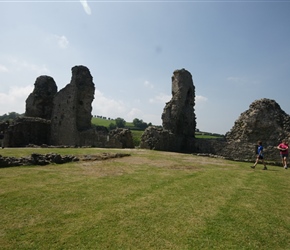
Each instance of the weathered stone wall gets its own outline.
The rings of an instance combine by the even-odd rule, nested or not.
[[[24,147],[30,144],[40,145],[49,143],[50,127],[50,120],[40,118],[32,117],[22,117],[15,120],[8,128],[5,133],[4,144],[7,147]]]
[[[194,111],[195,99],[195,89],[190,72],[184,69],[179,70],[174,70],[172,78],[172,98],[165,106],[161,117],[163,126],[162,128],[152,126],[146,129],[143,134],[141,140],[140,147],[159,150],[179,152],[195,152],[195,141],[196,119]]]
[[[225,138],[221,140],[212,140],[200,139],[196,140],[196,152],[223,156],[228,159],[244,161],[255,161],[256,157],[255,148],[259,140],[261,140],[263,144],[265,161],[271,162],[280,163],[279,151],[277,149],[277,145],[284,139],[290,140],[290,116],[286,114],[274,100],[264,98],[254,101],[249,107],[249,109],[242,113],[235,123],[231,130],[227,133]]]
[[[195,153],[203,155],[207,155],[215,157],[216,156],[220,156],[226,159],[238,161],[242,161],[254,163],[256,159],[256,152],[255,154],[256,143],[244,142],[231,141],[227,141],[223,139],[196,139],[196,147],[197,149]],[[264,147],[264,154],[265,162],[278,165],[279,166],[281,161],[280,157],[279,152],[276,145],[268,145]]]
[[[195,88],[192,79],[192,75],[185,69],[180,70],[174,70],[172,78],[172,97],[170,101],[166,105],[163,111],[162,116],[162,125],[165,130],[170,130],[174,134],[179,135],[190,136],[195,137],[196,119],[194,111],[195,101]]]
[[[89,69],[83,66],[76,66],[72,68],[72,78],[70,83],[66,87],[62,89],[55,95],[51,123],[51,145],[82,145],[80,139],[80,133],[86,130],[91,130],[91,122],[92,116],[91,114],[92,108],[91,104],[94,98],[95,87]],[[82,141],[82,143],[88,144]]]
[[[177,151],[177,144],[178,144],[175,140],[175,136],[171,131],[161,128],[153,126],[149,126],[148,129],[147,127],[141,137],[140,148],[169,151]]]
[[[92,127],[91,121],[92,117],[92,102],[94,98],[95,87],[92,77],[88,68],[84,66],[76,66],[72,68],[72,75],[71,82],[64,88],[57,92],[57,87],[52,77],[46,76],[41,76],[36,79],[34,91],[29,96],[26,101],[26,116],[18,119],[10,126],[6,123],[0,124],[1,130],[5,132],[4,145],[7,147],[23,147],[29,145],[37,145],[70,146],[79,147],[84,146],[101,147],[124,148],[133,148],[134,146],[132,135],[130,130],[124,129],[117,129],[109,132],[106,128],[99,126]]]
[[[94,130],[96,129],[89,129],[91,130],[87,130],[80,132],[80,145],[83,146],[95,147],[102,148],[123,148],[122,143],[115,138],[110,137],[109,134],[110,133],[106,133],[99,131]]]
[[[238,119],[236,120],[234,125],[230,131],[226,135],[227,141],[236,141],[256,143],[259,139],[266,145],[277,145],[283,139],[290,139],[290,116],[284,112],[276,101],[264,98],[259,100],[254,101],[249,107],[249,109],[242,113]]]
[[[57,92],[57,86],[53,78],[49,76],[39,76],[36,80],[34,86],[35,86],[33,91],[28,97],[26,100],[26,107],[25,116],[32,117],[37,117],[50,120],[51,118],[52,111],[53,105],[53,99],[55,95]]]
[[[121,143],[121,148],[134,148],[134,144],[132,134],[130,130],[128,129],[120,128],[118,128],[110,131],[108,137],[109,135],[110,140],[114,140],[112,141],[117,142]]]
[[[76,156],[68,155],[62,156],[58,154],[53,153],[44,155],[34,153],[29,157],[23,157],[19,158],[13,157],[4,157],[0,155],[0,168],[4,168],[16,166],[35,165],[47,165],[52,163],[55,164],[63,164],[68,162],[79,161],[79,160]]]
[[[195,146],[195,138],[191,137],[185,137],[187,136],[173,134],[170,130],[166,130],[162,128],[154,126],[150,126],[145,130],[141,137],[140,148],[158,150],[162,151],[181,152],[194,152]]]
[[[8,128],[10,124],[10,122],[8,121],[4,121],[6,122],[0,122],[0,133],[1,131],[5,133],[5,132]]]

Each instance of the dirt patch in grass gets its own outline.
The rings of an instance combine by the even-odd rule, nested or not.
[[[192,170],[196,171],[200,171],[201,169],[201,168],[194,166],[181,166],[175,165],[177,166],[169,166],[168,169],[179,170],[188,170],[192,171]]]
[[[114,166],[106,164],[100,161],[100,162],[91,161],[89,162],[83,162],[80,164],[80,168],[82,172],[83,175],[95,176],[96,177],[115,176],[119,176],[125,174],[129,174],[134,172],[135,171],[131,168],[119,166],[114,165]]]

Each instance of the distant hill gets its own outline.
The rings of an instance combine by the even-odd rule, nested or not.
[[[116,124],[115,120],[113,119],[107,119],[95,117],[92,118],[92,123],[93,125],[104,126],[108,128],[109,128],[109,127],[111,123]],[[136,128],[135,128],[133,122],[126,122],[125,127],[131,129],[138,129]]]

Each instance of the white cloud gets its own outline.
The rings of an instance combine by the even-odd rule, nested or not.
[[[132,108],[131,110],[126,117],[126,119],[124,120],[131,122],[136,118],[141,119],[145,122],[147,123],[151,123],[154,125],[160,125],[162,124],[161,117],[162,111],[160,114],[156,114],[149,112],[151,113],[145,113],[141,110],[137,108]]]
[[[208,99],[209,98],[199,95],[198,94],[195,98],[195,102],[198,103],[203,103],[207,101]]]
[[[154,88],[154,85],[149,82],[150,81],[145,81],[144,84],[144,86],[152,89]]]
[[[91,10],[87,2],[87,0],[80,0],[80,4],[81,3],[83,7],[85,12],[89,15],[91,15]]]
[[[101,93],[97,88],[95,91],[95,98],[92,104],[93,109],[92,114],[94,115],[98,115],[109,118],[114,119],[120,117],[124,119],[128,122],[132,122],[134,118],[142,119],[146,122],[151,122],[156,124],[160,124],[160,116],[162,115],[157,115],[144,113],[144,111],[138,108],[129,106],[130,105],[123,102],[124,101],[119,101],[115,100],[105,97],[103,93]]]
[[[0,91],[0,115],[11,112],[24,113],[25,111],[25,102],[30,93],[33,91],[33,85],[27,85],[29,86],[21,87],[12,87],[10,88],[8,93],[1,93]]]
[[[92,115],[99,115],[109,117],[114,119],[115,118],[119,117],[124,118],[124,114],[126,114],[127,109],[125,104],[121,101],[117,101],[106,97],[97,89],[95,91],[95,98],[92,104],[93,109],[92,113],[94,114]]]
[[[62,49],[66,49],[68,46],[69,42],[67,38],[63,35],[62,36],[58,36],[56,35],[58,46]]]
[[[8,72],[8,70],[6,66],[0,64],[0,72]]]
[[[166,102],[170,101],[171,97],[171,95],[168,95],[161,93],[148,101],[150,102],[148,103],[161,103],[165,104]]]
[[[128,113],[126,117],[127,117],[128,121],[134,121],[132,120],[136,118],[141,119],[137,117],[139,117],[143,114],[141,110],[136,108],[132,108]]]
[[[69,44],[69,40],[68,39],[65,35],[49,34],[45,36],[45,42],[47,47],[55,49],[56,47],[62,49],[67,49]]]

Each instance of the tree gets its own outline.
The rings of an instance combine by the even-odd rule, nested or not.
[[[112,123],[109,124],[109,129],[111,130],[116,129],[117,125],[116,127],[116,124]]]
[[[133,123],[135,127],[139,127],[141,121],[137,118],[136,117],[133,121]]]
[[[15,112],[9,112],[7,116],[7,114],[5,114],[1,116],[0,117],[0,121],[13,120],[22,115]]]
[[[115,119],[115,122],[118,128],[124,128],[126,123],[126,121],[122,118],[119,117]]]
[[[142,119],[140,120],[137,118],[136,117],[133,121],[134,126],[141,129],[145,129],[149,126],[148,125],[145,121],[144,123]]]

